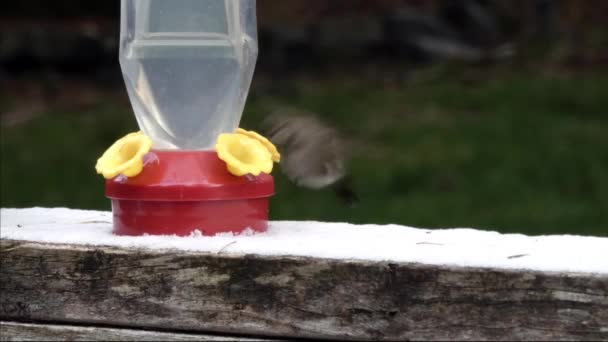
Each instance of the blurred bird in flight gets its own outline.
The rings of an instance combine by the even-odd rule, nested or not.
[[[293,182],[299,186],[312,189],[332,188],[338,197],[346,204],[350,206],[356,205],[359,199],[353,190],[350,178],[346,168],[346,163],[348,156],[347,144],[337,130],[321,120],[315,114],[287,109],[280,109],[272,112],[262,124],[262,129],[267,137],[278,147],[282,156],[280,166],[282,172]]]

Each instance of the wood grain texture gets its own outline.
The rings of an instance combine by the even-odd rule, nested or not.
[[[369,340],[439,339],[462,340],[608,340],[608,275],[554,273],[449,267],[428,265],[317,259],[311,258],[242,256],[42,244],[2,240],[0,266],[0,316],[5,320],[32,320],[188,331],[213,331],[226,333],[271,336]]]
[[[268,340],[200,334],[187,334],[137,330],[93,327],[85,327],[65,325],[33,324],[27,324],[11,322],[0,322],[0,341],[270,341]]]

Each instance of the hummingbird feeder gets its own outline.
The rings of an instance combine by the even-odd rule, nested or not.
[[[112,145],[97,162],[96,170],[106,178],[105,194],[111,200],[113,216],[113,232],[118,235],[189,235],[197,230],[206,235],[229,232],[238,234],[248,228],[254,231],[265,231],[267,227],[269,198],[274,192],[274,183],[270,172],[280,156],[272,143],[256,133],[238,128],[253,74],[257,55],[255,0],[121,0],[120,63],[129,97],[141,131],[127,135]]]

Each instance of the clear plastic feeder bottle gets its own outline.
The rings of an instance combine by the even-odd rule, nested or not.
[[[254,70],[257,54],[257,38],[255,8],[255,0],[122,0],[120,52],[120,62],[129,96],[140,128],[151,138],[155,149],[203,150],[212,148],[218,135],[222,133],[232,132],[238,127]]]

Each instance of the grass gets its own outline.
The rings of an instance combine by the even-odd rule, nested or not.
[[[360,202],[355,208],[347,207],[329,190],[312,191],[296,187],[275,171],[278,192],[271,202],[271,218],[275,220],[317,220],[362,223],[393,223],[423,227],[466,227],[531,234],[571,234],[608,236],[608,75],[600,73],[556,75],[485,69],[475,71],[441,68],[420,72],[433,77],[414,77],[399,83],[388,83],[351,76],[337,75],[320,78],[296,78],[287,83],[279,83],[264,92],[259,83],[252,92],[243,119],[243,127],[253,128],[274,104],[280,103],[317,112],[344,132],[353,143],[350,170]],[[94,173],[95,160],[115,139],[138,128],[128,106],[108,101],[85,110],[51,111],[21,126],[2,129],[1,190],[2,207],[59,206],[109,210],[109,201],[103,197],[103,180]]]

